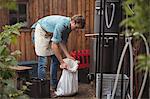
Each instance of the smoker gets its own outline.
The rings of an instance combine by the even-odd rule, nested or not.
[[[116,72],[117,66],[118,57],[121,51],[122,47],[121,45],[124,40],[124,38],[121,38],[119,35],[120,30],[119,25],[122,19],[122,15],[121,0],[96,0],[95,2],[95,6],[94,25],[94,33],[97,33],[98,35],[94,37],[90,38],[90,46],[91,50],[90,55],[91,55],[90,60],[89,79],[95,81],[96,89],[96,98],[100,99],[102,97],[103,93],[103,87],[102,89],[103,83],[101,83],[105,81],[105,79],[103,79],[101,74],[103,74],[104,72],[105,75],[110,74],[110,75]],[[98,80],[99,79],[101,80]]]
[[[96,72],[100,72],[101,71],[99,67],[95,65],[103,65],[103,72],[106,73],[112,73],[116,71],[117,62],[117,56],[119,52],[119,48],[121,45],[122,41],[117,39],[122,39],[118,36],[119,34],[119,30],[120,32],[119,25],[120,21],[121,23],[122,13],[121,6],[120,6],[121,1],[119,0],[97,0],[95,2],[95,7],[94,24],[94,33],[96,33],[100,35],[95,37],[90,38],[90,50],[91,48],[90,56],[91,54],[90,63],[90,71],[89,69],[90,74],[94,75]],[[104,61],[99,64],[98,63],[98,61],[102,61],[100,60]],[[99,50],[102,50],[103,48],[103,53]],[[104,6],[104,1],[105,1],[105,9]],[[102,56],[103,54],[103,59],[101,58]],[[101,64],[102,63],[104,64]]]

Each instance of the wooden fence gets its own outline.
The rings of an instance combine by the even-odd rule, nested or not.
[[[20,50],[21,51],[21,55],[17,57],[18,61],[27,61],[36,60],[37,58],[35,54],[34,48],[34,44],[32,42],[31,38],[31,34],[29,33],[31,33],[29,29],[27,30],[23,29],[25,30],[20,30],[20,36],[17,37],[17,41],[16,44],[11,45],[11,51]]]

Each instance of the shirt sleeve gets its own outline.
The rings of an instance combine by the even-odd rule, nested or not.
[[[61,23],[56,24],[53,34],[53,36],[51,40],[53,42],[58,43],[62,41],[62,37],[61,39],[62,35],[62,33],[65,28],[64,24],[62,23],[64,22],[59,22]]]
[[[65,45],[66,44],[68,40],[69,34],[71,31],[67,29],[65,32],[65,33],[62,34],[62,41]]]
[[[31,29],[35,29],[35,28],[37,24],[38,23],[34,23],[31,27]]]

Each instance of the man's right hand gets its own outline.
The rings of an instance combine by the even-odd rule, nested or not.
[[[63,69],[67,69],[68,68],[68,64],[67,64],[64,62],[60,64],[60,68]]]

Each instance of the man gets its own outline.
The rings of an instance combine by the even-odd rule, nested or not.
[[[50,73],[51,80],[51,84],[52,88],[56,89],[58,81],[57,80],[57,67],[60,63],[60,68],[67,68],[68,65],[64,62],[62,56],[60,52],[60,50],[62,50],[67,58],[71,58],[71,59],[75,60],[69,53],[67,50],[66,43],[69,36],[69,34],[72,30],[85,28],[84,27],[85,25],[85,20],[83,16],[79,15],[76,15],[72,17],[73,18],[57,15],[51,15],[53,16],[48,16],[41,19],[36,22],[32,27],[33,28],[35,28],[34,38],[35,46],[35,51],[37,56],[38,54],[38,78],[43,79],[45,79],[46,75],[46,71],[45,69],[47,58],[47,56],[50,56],[51,60]]]

